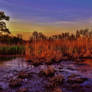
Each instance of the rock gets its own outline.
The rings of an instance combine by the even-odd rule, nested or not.
[[[78,76],[80,75],[72,74],[67,78],[73,78]]]
[[[88,78],[84,78],[77,75],[72,74],[72,75],[68,77],[68,83],[82,83],[86,81],[87,79]]]
[[[20,78],[16,79],[11,79],[9,83],[9,86],[13,88],[18,87],[20,87],[22,84],[22,79],[18,79]]]
[[[35,57],[37,58],[32,58],[32,63],[31,61],[32,65],[37,66],[41,65],[43,63],[40,58],[39,58]]]
[[[69,88],[71,89],[68,89],[74,92],[84,92],[86,91],[82,88],[84,87],[79,84],[75,84],[77,83],[70,85]],[[89,92],[89,91],[88,90],[88,92]]]
[[[77,69],[70,67],[69,67],[66,69],[68,69],[73,71]]]
[[[55,85],[53,84],[55,83],[48,82],[46,85],[46,90],[53,89]]]
[[[40,70],[40,75],[44,75],[48,77],[49,76],[53,76],[55,72],[55,71],[54,67],[50,66],[48,66],[47,69],[45,69],[41,71]]]
[[[15,92],[28,92],[28,89],[26,88],[20,88]]]
[[[2,86],[0,84],[0,90],[3,90]]]
[[[56,86],[55,88],[50,82],[49,85],[46,86],[46,92],[62,92],[62,89]]]
[[[61,75],[56,75],[58,76],[55,76],[49,79],[50,84],[51,82],[50,87],[51,85],[55,87],[58,85],[62,84],[64,79],[65,78]]]
[[[41,62],[38,60],[35,61],[34,62],[33,60],[32,65],[37,66],[41,65]]]
[[[61,88],[57,87],[55,88],[54,88],[52,92],[63,92]]]
[[[4,91],[3,90],[3,88],[0,84],[0,92]]]
[[[30,77],[30,74],[23,71],[21,71],[20,73],[19,71],[18,77],[23,79],[26,78]]]
[[[85,88],[92,88],[92,86],[90,85],[86,85]]]
[[[74,79],[69,79],[68,82],[71,83],[82,83],[87,79],[83,78],[72,78]]]
[[[77,89],[83,87],[79,85],[81,84],[74,84],[72,85],[71,86],[72,89]]]
[[[54,60],[48,59],[46,61],[45,59],[45,64],[50,65],[54,62],[52,61]]]

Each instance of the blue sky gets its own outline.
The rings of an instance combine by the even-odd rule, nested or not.
[[[92,28],[92,0],[0,0],[0,10],[4,10],[11,18],[11,22],[9,28],[14,32],[29,32],[33,30],[37,30],[45,32],[47,31],[50,32],[50,31],[54,32],[58,30],[59,30],[60,33],[62,30],[67,31],[65,30],[71,31],[75,30],[79,28],[84,28],[88,27]]]
[[[12,18],[16,19],[27,20],[25,21],[29,21],[33,20],[31,21],[42,22],[47,22],[64,21],[72,21],[81,20],[88,19],[92,17],[92,1],[90,0],[0,0],[0,8],[8,12],[12,15]]]

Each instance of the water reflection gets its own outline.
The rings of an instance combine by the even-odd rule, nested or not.
[[[83,63],[82,61],[83,64],[79,66],[80,65],[77,66],[79,71],[80,71],[81,74],[89,78],[92,78],[92,60],[90,59],[86,59],[86,61],[85,59]]]
[[[29,61],[28,63],[24,57],[17,57],[15,58],[11,58],[11,60],[5,61],[0,61],[0,85],[2,85],[4,89],[8,88],[8,80],[14,77],[16,77],[16,76],[18,73],[20,71],[24,69],[24,70],[29,69],[29,72],[30,70],[32,74],[33,72],[33,79],[28,82],[28,84],[24,84],[23,87],[26,86],[26,87],[30,87],[31,84],[32,89],[30,89],[34,91],[31,92],[36,92],[35,90],[40,90],[43,86],[43,82],[45,81],[46,83],[46,80],[43,81],[43,78],[42,78],[37,75],[41,69],[43,69],[47,67],[46,65],[42,65],[35,67],[32,65],[31,64]],[[58,74],[62,73],[64,76],[66,80],[68,76],[72,74],[78,74],[88,78],[92,79],[92,66],[91,60],[84,60],[86,61],[82,62],[82,64],[78,64],[76,63],[75,65],[75,62],[69,61],[62,61],[62,62],[57,64],[53,64],[53,66],[56,70],[56,74]],[[86,82],[86,84],[84,82],[83,86],[84,85],[88,84],[89,85],[91,85],[92,84],[92,80],[90,82],[90,80]],[[66,92],[71,92],[69,91],[63,91]],[[12,92],[16,92],[14,91],[16,90],[12,91]],[[37,87],[35,86],[36,84],[37,86]],[[11,92],[10,90],[9,92]],[[41,92],[43,92],[42,90]],[[85,92],[87,92],[86,90]]]
[[[91,67],[92,67],[92,59],[86,59],[88,60],[83,61]]]
[[[83,63],[79,65],[78,63],[78,65],[73,62],[70,61],[66,62],[65,61],[60,63],[63,65],[63,69],[62,70],[72,73],[78,73],[84,76],[92,78],[92,60],[84,60],[86,61],[82,62]],[[18,57],[16,58],[11,58],[11,60],[5,61],[0,61],[0,69],[5,70],[9,69],[10,70],[19,70],[19,71],[23,69],[25,69],[31,67],[32,67],[31,63],[26,61],[27,60],[23,57]],[[40,67],[36,67],[35,70],[37,70],[41,69],[42,65]],[[57,64],[53,66],[56,67],[58,71],[58,65]]]
[[[21,57],[13,58],[11,56],[11,60],[4,61],[0,61],[0,65],[1,69],[2,67],[6,68],[17,69],[19,69],[17,70],[27,68],[29,66],[27,62],[25,62],[25,58]]]

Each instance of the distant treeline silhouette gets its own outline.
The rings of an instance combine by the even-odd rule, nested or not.
[[[30,38],[30,42],[34,40],[57,40],[61,39],[66,40],[77,40],[79,38],[85,38],[92,39],[92,31],[89,31],[89,29],[83,29],[75,31],[75,33],[71,33],[67,32],[59,34],[51,35],[52,36],[47,36],[41,32],[34,31],[32,34],[32,36]]]

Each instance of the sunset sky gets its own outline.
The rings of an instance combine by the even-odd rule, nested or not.
[[[23,34],[24,38],[27,39],[34,30],[42,32],[48,34],[52,34],[61,32],[70,31],[68,32],[73,32],[78,29],[84,28],[88,28],[92,29],[92,0],[0,0],[0,10],[5,11],[5,13],[11,17],[11,19],[9,23],[8,22],[8,26],[12,33],[15,34],[19,33]]]

